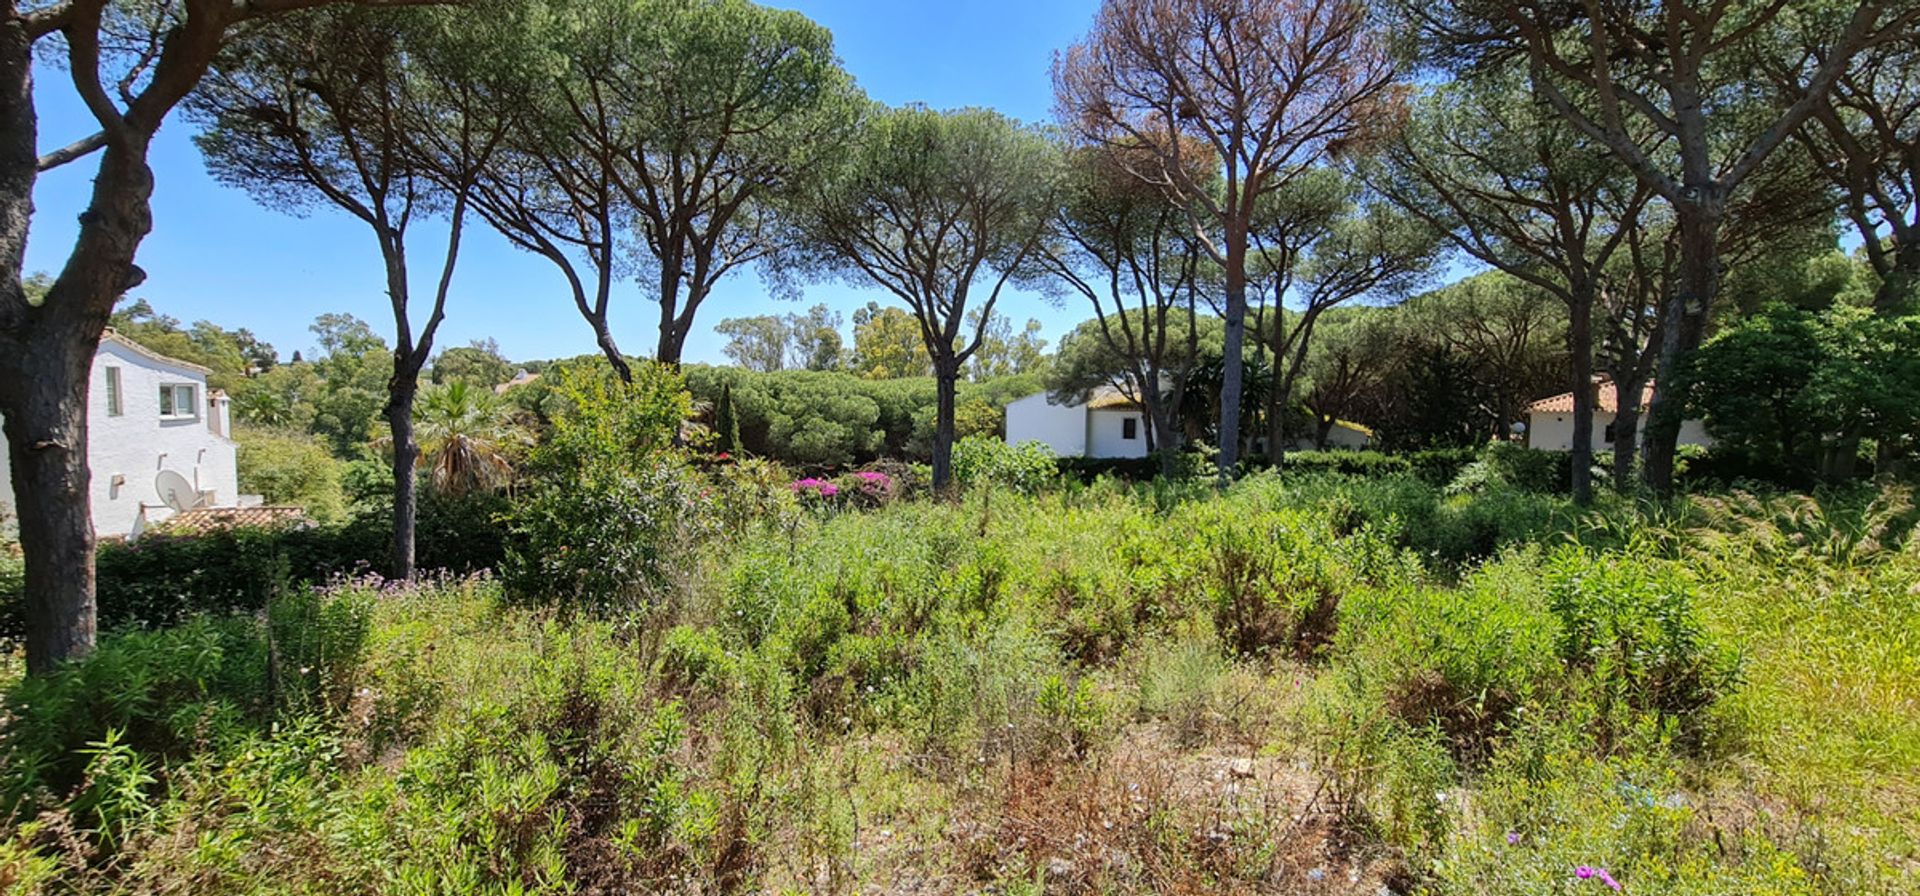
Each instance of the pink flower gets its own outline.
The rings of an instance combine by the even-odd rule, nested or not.
[[[823,498],[836,496],[838,492],[838,487],[829,482],[811,477],[793,481],[788,488],[797,495],[811,493]]]

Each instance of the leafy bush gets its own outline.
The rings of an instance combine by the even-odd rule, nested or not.
[[[678,376],[666,367],[643,363],[628,384],[601,366],[564,367],[549,374],[554,423],[547,439],[535,447],[530,464],[540,477],[506,514],[510,538],[500,572],[508,594],[518,601],[590,610],[653,608],[658,604],[700,532],[711,519],[711,490],[702,488],[672,441],[691,406]]]
[[[1056,470],[1054,455],[1048,445],[1035,441],[1023,442],[1017,445],[1007,445],[1002,439],[976,435],[959,440],[953,447],[953,474],[955,480],[965,486],[992,485],[1031,495],[1053,480]]]
[[[510,513],[509,545],[500,569],[502,583],[514,600],[587,610],[642,609],[656,606],[673,583],[711,510],[699,482],[680,464],[662,461],[651,468],[617,475],[602,474],[584,477],[574,485],[541,488],[517,501]]]
[[[132,625],[163,626],[197,614],[260,610],[282,584],[321,583],[334,578],[386,569],[390,559],[391,517],[377,508],[346,522],[303,528],[241,528],[191,536],[151,535],[135,542],[101,545],[96,562],[98,615],[102,628]],[[461,576],[497,567],[503,555],[504,527],[495,519],[507,500],[501,496],[477,494],[458,499],[427,493],[420,496],[416,526],[416,567],[422,571],[443,570]],[[16,612],[22,595],[0,575],[0,635],[10,614]]]
[[[1530,564],[1524,558],[1513,558],[1470,579],[1457,589],[1431,590],[1404,586],[1354,591],[1342,605],[1337,650],[1342,659],[1331,680],[1339,706],[1353,700],[1364,706],[1376,706],[1411,729],[1437,729],[1456,756],[1483,759],[1510,714],[1541,692],[1558,667],[1554,650],[1555,621],[1527,592]]]
[[[199,617],[167,630],[129,632],[105,638],[90,657],[23,680],[7,694],[0,734],[0,756],[9,772],[0,783],[0,814],[20,812],[64,795],[84,780],[91,743],[109,743],[91,753],[100,762],[128,751],[153,759],[184,757],[194,751],[222,747],[283,714],[334,713],[344,708],[357,685],[369,631],[371,595],[362,587],[330,591],[301,590],[274,599],[264,621],[249,616]]]
[[[1559,619],[1558,653],[1567,664],[1590,675],[1598,690],[1604,715],[1622,707],[1649,713],[1681,723],[1683,732],[1697,738],[1704,724],[1703,711],[1735,685],[1738,677],[1738,658],[1709,636],[1697,614],[1693,586],[1674,568],[1614,554],[1591,556],[1571,547],[1555,552],[1544,567],[1548,605]]]

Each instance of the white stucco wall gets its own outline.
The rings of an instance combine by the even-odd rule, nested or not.
[[[1529,414],[1527,436],[1529,447],[1555,451],[1570,451],[1572,446],[1573,415],[1569,413],[1533,412]],[[1701,420],[1689,419],[1682,422],[1678,444],[1708,446],[1713,443]],[[1612,450],[1612,442],[1606,439],[1606,427],[1614,421],[1614,412],[1595,411],[1593,416],[1594,426],[1592,441],[1593,451],[1600,452]],[[1639,430],[1644,434],[1648,416],[1643,413],[1639,420]]]
[[[1327,439],[1327,446],[1332,449],[1338,449],[1357,450],[1366,448],[1370,443],[1370,438],[1366,432],[1347,426],[1336,423],[1329,431]]]
[[[210,400],[204,374],[192,368],[162,361],[110,338],[103,339],[92,366],[88,403],[89,417],[88,457],[91,474],[91,509],[95,530],[101,536],[133,536],[143,524],[158,522],[172,514],[159,493],[155,480],[162,470],[173,470],[198,489],[212,492],[205,504],[230,507],[239,501],[235,443],[210,427],[210,417],[221,434],[230,432],[230,413],[225,399]],[[192,414],[160,417],[160,386],[188,383],[195,388]],[[108,367],[120,370],[122,403],[120,415],[109,414]],[[12,517],[14,500],[8,471],[0,485],[0,496]]]
[[[1098,458],[1140,458],[1148,455],[1146,425],[1143,413],[1137,410],[1117,409],[1096,409],[1088,411],[1086,417],[1088,456]],[[1134,439],[1125,439],[1125,420],[1134,420]]]
[[[1058,457],[1083,456],[1087,450],[1086,411],[1083,405],[1056,405],[1051,402],[1047,393],[1041,392],[1008,403],[1005,408],[1005,435],[1008,445],[1029,441],[1039,441],[1047,444]]]

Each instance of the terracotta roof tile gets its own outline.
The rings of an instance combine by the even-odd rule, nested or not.
[[[179,513],[153,526],[149,531],[158,534],[190,536],[237,528],[293,528],[312,524],[303,509],[295,506],[262,505],[253,507],[193,508]]]
[[[1538,400],[1525,407],[1527,412],[1557,413],[1570,413],[1573,409],[1573,392],[1569,392]],[[1618,413],[1619,405],[1615,385],[1610,382],[1596,384],[1596,411],[1608,413]],[[1642,410],[1650,404],[1655,386],[1650,380],[1643,389],[1639,406]]]

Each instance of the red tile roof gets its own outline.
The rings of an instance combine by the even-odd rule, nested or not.
[[[1525,407],[1527,412],[1558,413],[1570,413],[1573,409],[1573,392],[1569,392],[1538,400]],[[1619,409],[1616,386],[1611,382],[1596,383],[1597,400],[1596,411],[1608,413],[1617,413]],[[1651,401],[1655,385],[1650,381],[1644,387],[1639,405],[1641,409],[1647,408]]]
[[[148,531],[158,534],[181,536],[200,535],[215,531],[247,527],[266,528],[288,528],[307,525],[311,522],[301,507],[263,505],[254,507],[192,508],[178,513],[155,525]]]

